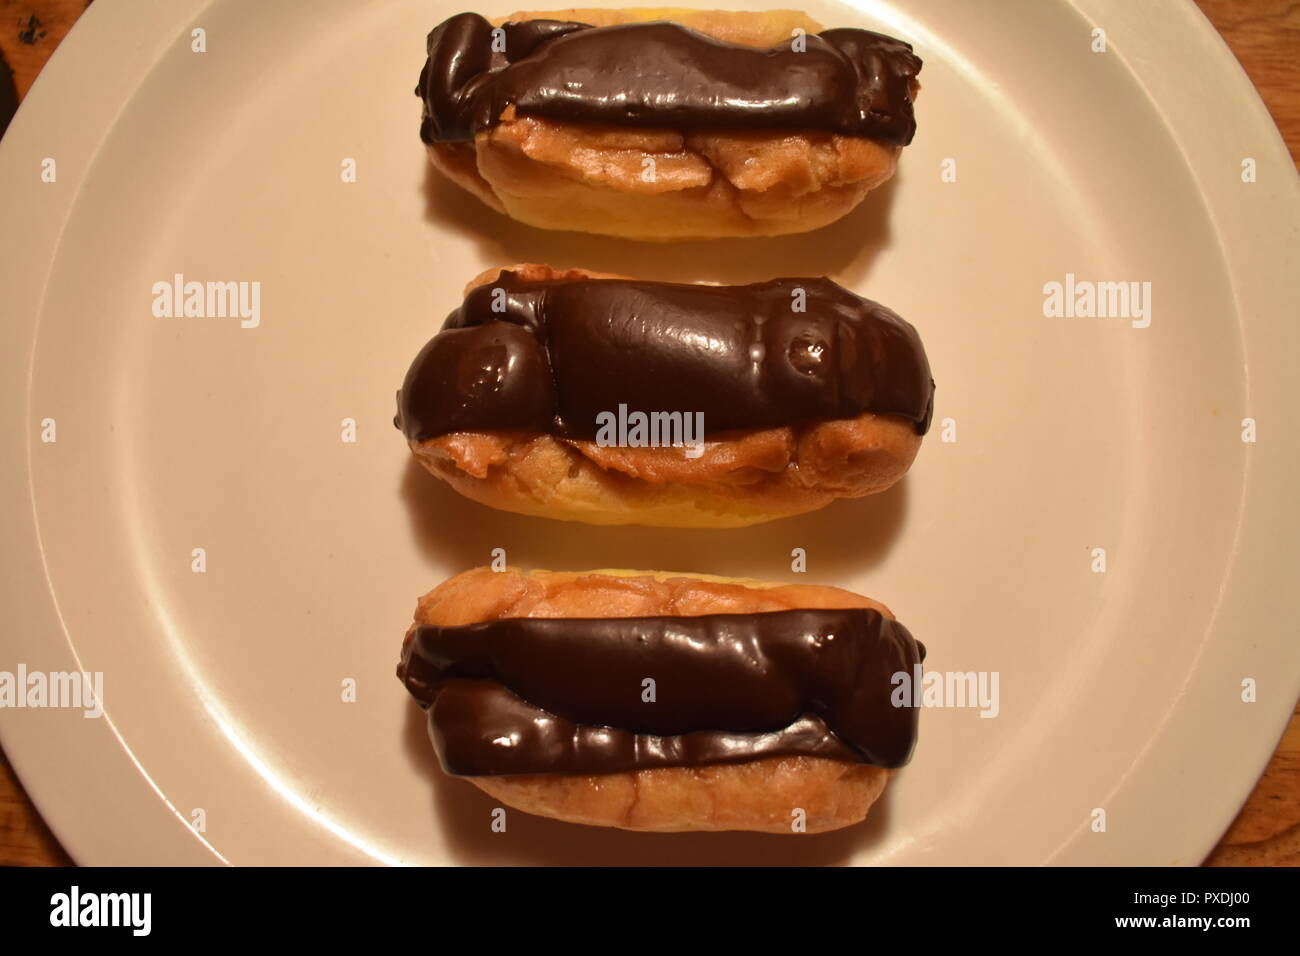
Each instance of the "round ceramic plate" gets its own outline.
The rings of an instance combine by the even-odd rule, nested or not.
[[[7,613],[0,671],[102,673],[102,718],[71,707],[0,709],[4,749],[60,841],[82,863],[1197,863],[1216,841],[1263,769],[1300,689],[1294,577],[1299,192],[1292,162],[1244,74],[1192,3],[923,1],[810,5],[821,23],[870,27],[910,40],[924,60],[918,134],[894,180],[841,222],[809,236],[661,246],[533,230],[491,212],[428,170],[414,88],[427,31],[459,7],[427,0],[280,2],[94,3],[44,71],[0,148],[3,201],[3,552],[0,587]],[[927,707],[915,756],[862,826],[822,836],[649,835],[575,827],[512,812],[505,834],[491,831],[492,800],[438,770],[419,713],[393,675],[416,596],[458,571],[487,562],[494,547],[520,567],[666,569],[838,584],[885,600],[929,647],[928,670],[998,676],[997,708]],[[480,269],[526,260],[671,280],[747,281],[822,273],[899,311],[922,331],[938,384],[935,426],[908,478],[889,493],[764,526],[723,532],[590,527],[501,514],[463,500],[414,466],[390,419],[405,367]],[[248,283],[245,318],[157,317],[156,288],[182,281]],[[791,573],[791,549],[806,549],[807,574]]]

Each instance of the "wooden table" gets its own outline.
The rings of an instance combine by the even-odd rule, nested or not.
[[[1294,159],[1300,151],[1300,4],[1292,0],[1195,0],[1243,64],[1278,125]],[[1278,748],[1243,809],[1206,862],[1210,865],[1300,865],[1300,704]],[[0,50],[12,69],[19,96],[24,95],[53,50],[91,0],[0,0]],[[0,865],[70,865],[71,861],[48,830],[23,791],[7,761],[0,752]]]

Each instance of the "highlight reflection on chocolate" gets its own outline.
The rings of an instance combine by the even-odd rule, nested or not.
[[[431,736],[446,772],[458,775],[576,772],[591,773],[744,761],[768,756],[809,755],[893,768],[907,763],[916,740],[917,710],[891,703],[895,673],[912,674],[926,652],[903,626],[872,609],[803,609],[765,613],[594,619],[510,618],[453,627],[415,628],[404,646],[397,676],[428,713]],[[655,681],[655,700],[643,699],[644,679]]]
[[[582,440],[596,437],[598,416],[626,404],[628,412],[703,412],[705,434],[850,418],[868,412],[905,418],[923,435],[931,422],[934,382],[916,329],[885,307],[856,295],[825,278],[788,278],[734,287],[588,278],[528,280],[505,270],[495,282],[475,288],[415,359],[398,394],[397,426],[414,442],[457,431],[520,428]]]
[[[428,35],[428,57],[415,92],[425,101],[421,137],[427,143],[464,142],[498,123],[509,106],[519,115],[559,121],[675,129],[728,128],[817,130],[869,138],[899,147],[909,144],[914,134],[913,85],[922,64],[905,42],[862,29],[832,29],[802,37],[803,49],[789,42],[764,50],[723,42],[675,23],[661,21],[597,27],[578,22],[534,20],[503,25],[504,50],[493,50],[493,26],[479,14],[465,13],[449,18]]]

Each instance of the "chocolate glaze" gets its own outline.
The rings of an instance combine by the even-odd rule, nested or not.
[[[917,709],[891,705],[892,674],[913,671],[925,652],[902,625],[868,609],[800,609],[780,612],[598,619],[510,618],[453,627],[420,627],[409,634],[397,672],[411,694],[429,710],[430,733],[447,772],[464,775],[553,772],[610,772],[658,766],[684,766],[803,754],[896,768],[907,762],[915,743]],[[642,700],[643,679],[655,679],[656,701]]]
[[[396,424],[410,440],[419,441],[456,431],[522,428],[578,439],[594,439],[598,415],[626,404],[628,412],[702,412],[705,434],[850,418],[869,412],[903,417],[923,435],[931,421],[934,383],[917,330],[887,308],[849,292],[825,278],[782,279],[731,287],[608,279],[526,280],[507,270],[494,283],[474,289],[413,361],[398,396]]]
[[[805,755],[861,763],[857,753],[839,741],[817,715],[804,715],[783,728],[767,732],[695,731],[673,736],[642,734],[611,727],[577,724],[531,705],[497,682],[454,678],[443,683],[427,713],[430,738],[446,773],[463,776],[552,772],[585,773],[738,762],[766,757]]]
[[[675,129],[728,128],[817,130],[874,139],[894,146],[906,146],[914,136],[913,85],[922,65],[907,43],[862,29],[833,29],[803,37],[806,48],[796,53],[789,41],[765,50],[723,42],[678,24],[664,21],[598,27],[576,22],[533,20],[503,25],[504,51],[493,51],[492,25],[478,14],[462,13],[440,24],[428,35],[428,57],[415,92],[425,101],[421,137],[427,143],[465,142],[499,122],[503,111],[512,104],[517,114],[558,121]]]

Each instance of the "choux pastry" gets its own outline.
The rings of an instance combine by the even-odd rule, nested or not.
[[[816,510],[835,499],[883,492],[907,472],[932,417],[933,381],[917,331],[894,313],[823,278],[783,279],[737,287],[635,281],[579,270],[558,271],[542,265],[521,265],[486,272],[470,283],[463,303],[416,357],[398,394],[397,424],[420,463],[469,498],[505,511],[598,524],[634,524],[685,527],[737,527]]]
[[[454,577],[422,597],[404,642],[397,676],[427,714],[431,739],[445,771],[463,777],[508,806],[564,821],[645,831],[751,830],[775,833],[824,832],[859,822],[882,791],[891,771],[908,762],[915,742],[918,710],[893,700],[897,673],[914,674],[925,651],[883,605],[851,592],[826,586],[770,584],[748,580],[637,571],[551,572],[477,568]]]
[[[798,233],[822,227],[847,214],[872,189],[893,176],[900,153],[916,132],[913,108],[921,62],[905,42],[858,28],[823,29],[803,13],[705,11],[671,9],[572,9],[546,13],[522,12],[492,21],[472,12],[455,15],[432,30],[416,93],[423,99],[421,135],[435,168],[493,208],[533,226],[660,241]]]

